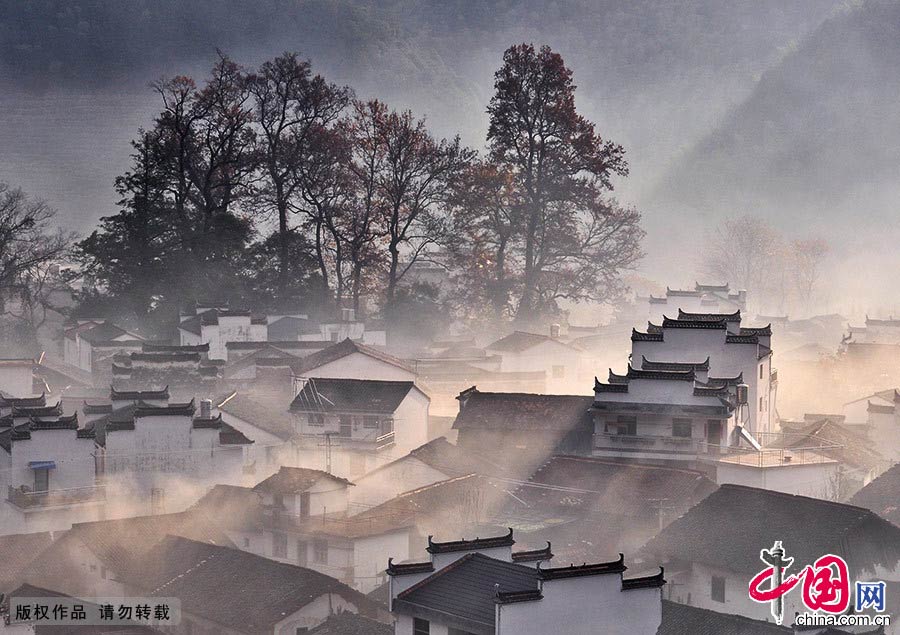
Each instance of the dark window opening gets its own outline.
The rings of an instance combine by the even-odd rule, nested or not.
[[[711,581],[711,599],[716,602],[725,603],[725,578],[718,576],[712,576]]]

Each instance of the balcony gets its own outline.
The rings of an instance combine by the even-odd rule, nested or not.
[[[385,449],[391,446],[393,446],[395,438],[395,431],[391,431],[387,433],[379,436],[375,440],[376,449],[379,450]]]
[[[17,488],[10,486],[8,490],[8,501],[21,510],[34,510],[52,507],[61,507],[82,504],[105,502],[106,498],[106,490],[104,486],[90,486],[86,487],[52,490],[41,492],[28,491],[21,487]]]

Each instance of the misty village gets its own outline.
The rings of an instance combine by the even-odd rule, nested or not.
[[[900,0],[560,0],[264,0],[1,0],[0,11],[0,635],[900,635],[900,300],[897,203],[900,198]]]

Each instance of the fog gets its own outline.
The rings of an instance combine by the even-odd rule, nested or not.
[[[346,606],[392,632],[422,632],[390,594],[426,584],[443,558],[431,541],[461,541],[444,553],[470,552],[466,539],[493,536],[481,553],[538,585],[508,597],[550,611],[554,575],[577,588],[584,571],[523,574],[522,566],[607,563],[586,574],[618,572],[614,560],[624,552],[631,579],[667,568],[666,576],[614,590],[652,589],[653,601],[700,613],[769,622],[769,608],[748,601],[745,575],[759,548],[791,535],[790,553],[853,542],[854,576],[900,585],[896,488],[879,484],[900,474],[900,279],[900,99],[900,0],[258,0],[0,0],[0,231],[0,300],[0,597],[0,631],[4,631],[4,594],[25,582],[91,598],[205,583],[210,601],[183,590],[192,620],[173,632],[219,632],[224,605],[246,603],[233,632],[316,632]],[[587,610],[605,611],[615,603],[602,599],[558,619],[563,632]],[[498,582],[485,596],[498,625],[505,601]],[[621,621],[660,617],[654,610],[621,611]],[[807,509],[824,537],[806,535]],[[676,534],[671,552],[653,550]],[[874,501],[855,508],[860,490]],[[21,554],[17,540],[39,545]]]

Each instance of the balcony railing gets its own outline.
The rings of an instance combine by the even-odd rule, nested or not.
[[[393,445],[395,440],[395,433],[396,432],[392,431],[385,434],[378,436],[375,441],[376,448],[379,450],[389,447]]]
[[[663,450],[667,453],[675,453],[695,455],[709,453],[718,453],[719,446],[712,446],[704,440],[690,437],[663,436],[657,435],[633,435],[609,433],[595,433],[593,446],[595,450],[607,450],[626,449],[630,451],[656,451]]]
[[[46,507],[61,506],[103,501],[106,497],[106,490],[104,486],[90,486],[77,488],[59,489],[40,492],[35,492],[9,486],[8,491],[8,501],[20,509],[33,509]]]

